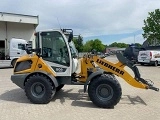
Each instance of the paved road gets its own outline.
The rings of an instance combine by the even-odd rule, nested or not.
[[[156,92],[151,90],[144,90],[133,87],[129,85],[123,80],[117,77],[117,78],[121,84],[123,92],[122,97],[120,101],[114,108],[110,109],[104,109],[98,108],[92,104],[88,97],[88,93],[83,93],[83,86],[74,86],[66,85],[62,90],[58,92],[50,103],[45,105],[38,105],[30,103],[26,97],[24,91],[11,82],[10,79],[13,70],[11,67],[6,69],[0,69],[0,120],[45,120],[102,120],[156,120],[160,120],[160,92]],[[148,66],[138,66],[141,74],[143,78],[153,80],[155,83],[155,85],[160,87],[160,67]],[[109,58],[110,61],[115,60],[115,58]]]

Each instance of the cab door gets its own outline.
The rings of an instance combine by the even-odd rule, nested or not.
[[[40,35],[40,41],[41,45],[40,45],[42,49],[42,56],[43,60],[45,60],[49,67],[55,72],[57,76],[71,76],[71,71],[72,65],[70,60],[71,60],[70,50],[69,49],[68,42],[64,35],[59,31],[47,31],[45,32],[41,32]]]

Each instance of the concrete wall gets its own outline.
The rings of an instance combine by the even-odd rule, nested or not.
[[[33,44],[35,40],[34,32],[36,27],[34,24],[21,23],[5,22],[0,22],[0,40],[5,40],[6,45],[5,48],[5,54],[7,55],[9,51],[9,46],[11,37],[12,38],[20,38],[30,41],[32,41]]]
[[[0,22],[0,40],[5,40],[6,38],[6,27],[5,22]]]
[[[11,23],[7,23],[7,35],[8,33],[7,38],[9,40],[14,37],[15,38],[20,38],[30,41],[34,40],[34,34],[33,34],[35,30],[35,26],[32,24],[25,24]]]
[[[38,25],[39,23],[39,21],[38,16],[27,15],[19,14],[10,13],[0,12],[0,21],[12,22],[23,23],[35,24]]]

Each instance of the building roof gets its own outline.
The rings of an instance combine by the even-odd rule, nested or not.
[[[38,25],[39,23],[39,17],[37,16],[28,15],[18,14],[12,13],[0,12],[0,23],[1,21],[5,22],[9,22],[24,23],[33,24]]]

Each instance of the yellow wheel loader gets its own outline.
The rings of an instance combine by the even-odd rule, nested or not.
[[[128,59],[124,58],[122,54],[117,53],[117,57],[119,62],[115,63],[111,63],[105,59],[98,56],[94,50],[89,54],[85,54],[82,58],[78,59],[78,54],[76,49],[72,40],[73,36],[73,30],[68,32],[67,28],[62,30],[50,30],[40,31],[35,34],[36,38],[35,43],[37,49],[27,49],[28,55],[23,56],[17,60],[14,69],[14,73],[11,77],[12,82],[17,85],[25,91],[26,95],[31,102],[37,104],[45,104],[49,103],[54,96],[57,91],[61,89],[65,85],[84,85],[84,92],[88,91],[89,96],[91,101],[97,106],[103,108],[109,108],[115,106],[120,100],[122,93],[121,87],[118,81],[115,76],[116,75],[124,79],[130,85],[138,88],[147,89],[151,89],[159,92],[159,89],[155,87],[149,82],[141,78],[140,74],[136,66],[131,63]],[[127,66],[133,70],[135,76],[133,77],[123,68]],[[77,73],[77,71],[78,70],[81,72]]]

